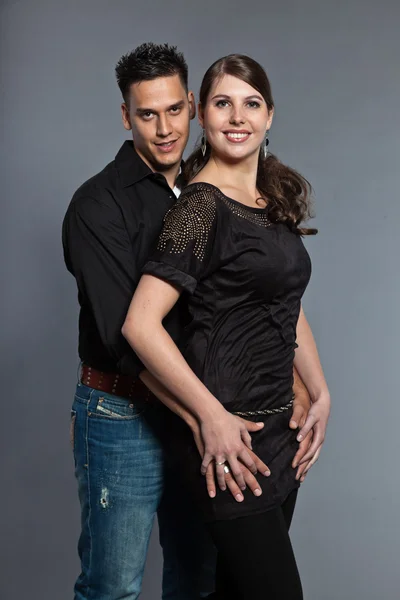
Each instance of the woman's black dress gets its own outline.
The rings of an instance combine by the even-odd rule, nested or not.
[[[208,183],[195,183],[188,186],[166,216],[156,251],[142,271],[161,278],[188,291],[188,305],[191,319],[180,343],[181,352],[192,369],[216,398],[231,412],[252,412],[285,406],[292,401],[293,362],[296,345],[296,329],[301,299],[310,277],[310,260],[299,235],[291,232],[286,225],[270,223],[266,209],[249,207],[225,196],[219,189]],[[227,519],[263,512],[279,505],[298,484],[291,463],[298,448],[295,431],[288,429],[292,409],[278,413],[251,417],[265,423],[263,430],[252,435],[253,450],[271,469],[271,477],[257,476],[264,494],[257,498],[248,490],[244,492],[245,500],[238,504],[228,491],[218,491],[215,499],[208,498],[204,477],[200,473],[201,461],[190,430],[180,419],[171,413],[165,425],[168,429],[168,445],[178,468],[182,469],[207,520]]]

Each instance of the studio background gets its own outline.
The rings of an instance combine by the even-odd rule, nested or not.
[[[397,1],[342,0],[220,1],[68,1],[2,1],[1,6],[1,90],[2,153],[0,164],[1,196],[1,388],[2,392],[0,524],[1,528],[0,595],[3,600],[69,600],[78,568],[76,546],[79,529],[79,510],[68,434],[70,409],[76,381],[78,303],[75,283],[63,265],[60,236],[62,218],[75,188],[110,162],[128,135],[120,123],[120,96],[112,70],[120,56],[144,41],[173,42],[183,51],[189,64],[191,86],[197,94],[203,73],[214,60],[233,51],[249,54],[267,67],[277,111],[270,135],[271,151],[310,179],[315,189],[318,236],[305,242],[313,260],[313,276],[303,304],[315,335],[332,396],[333,408],[327,439],[320,461],[311,471],[300,494],[292,534],[307,600],[397,600],[400,581],[399,469],[398,464],[400,408],[398,389],[400,322],[399,317],[399,139],[400,53],[398,37],[400,5]],[[142,600],[160,599],[161,560],[155,529],[147,565]],[[195,122],[189,150],[200,132]]]

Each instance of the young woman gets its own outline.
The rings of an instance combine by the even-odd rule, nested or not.
[[[200,92],[199,116],[203,131],[202,145],[188,160],[186,168],[190,183],[167,215],[154,257],[147,263],[122,331],[150,372],[197,418],[204,447],[202,462],[189,429],[175,414],[167,424],[170,449],[201,507],[218,550],[217,598],[249,600],[301,600],[302,589],[288,533],[299,483],[291,463],[298,448],[297,434],[288,427],[291,413],[294,364],[310,393],[317,440],[306,457],[316,461],[328,418],[330,399],[313,338],[301,307],[301,299],[310,277],[310,261],[300,236],[316,232],[301,225],[309,216],[309,184],[297,173],[281,163],[266,150],[274,109],[269,81],[263,68],[249,56],[231,55],[214,62],[205,75]],[[246,491],[239,464],[250,460],[242,442],[251,443],[235,415],[264,422],[264,428],[252,436],[253,450],[270,467],[270,477],[258,476],[261,492],[258,497]],[[161,324],[183,291],[187,294],[191,317],[179,350]],[[244,491],[244,502],[238,503],[225,491],[224,473],[231,471]],[[219,487],[214,498],[208,497],[202,475],[213,460]]]

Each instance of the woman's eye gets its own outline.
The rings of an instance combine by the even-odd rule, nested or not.
[[[256,101],[250,101],[248,104],[249,107],[252,108],[258,108],[260,107],[260,103]]]
[[[224,107],[228,105],[228,102],[225,100],[219,100],[218,102],[217,100],[216,106],[219,107]]]

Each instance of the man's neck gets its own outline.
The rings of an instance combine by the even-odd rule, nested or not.
[[[180,171],[180,165],[177,165],[167,171],[162,171],[161,174],[165,177],[170,188],[173,189],[175,185],[175,183]]]
[[[155,166],[149,162],[143,154],[135,148],[136,152],[149,168],[154,172],[159,173],[165,177],[170,188],[173,189],[175,185],[175,182],[179,174],[181,166],[179,162],[167,169],[160,169],[159,166]]]

